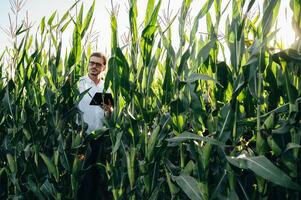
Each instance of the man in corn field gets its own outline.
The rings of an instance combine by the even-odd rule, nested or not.
[[[95,130],[99,129],[103,127],[103,122],[106,116],[112,112],[112,105],[104,105],[100,106],[90,105],[93,96],[98,92],[102,93],[104,88],[104,79],[101,77],[103,72],[106,70],[106,66],[107,60],[103,53],[96,52],[91,54],[88,65],[88,75],[81,77],[79,81],[79,89],[80,93],[89,90],[82,99],[79,104],[79,108],[83,113],[83,121],[89,125],[86,131],[88,134]],[[108,139],[105,134],[95,140],[88,137],[87,141],[86,141],[91,148],[91,152],[85,159],[84,155],[84,168],[87,169],[81,182],[77,197],[78,200],[85,199],[93,200],[94,199],[112,199],[111,194],[107,190],[107,180],[105,171],[101,171],[97,168],[96,163],[101,163],[105,164],[107,155],[106,150],[109,145],[107,141]]]
[[[79,104],[79,108],[83,113],[83,117],[84,121],[88,124],[87,132],[89,133],[102,127],[104,118],[105,118],[105,114],[108,114],[112,112],[112,106],[108,105],[100,106],[90,105],[92,98],[97,92],[103,92],[104,86],[104,81],[101,77],[102,72],[104,72],[106,68],[106,62],[107,60],[105,55],[98,52],[96,52],[91,54],[89,61],[88,68],[88,75],[81,77],[79,81],[79,89],[80,93],[81,93],[89,89],[88,93],[83,97]]]

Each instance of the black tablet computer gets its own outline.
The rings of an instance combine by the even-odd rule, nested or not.
[[[92,99],[90,103],[90,105],[100,105],[100,106],[104,104],[109,105],[111,104],[113,106],[114,104],[112,95],[109,93],[95,93],[95,94]]]

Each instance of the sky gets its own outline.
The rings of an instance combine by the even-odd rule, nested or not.
[[[62,18],[63,13],[76,1],[72,0],[26,0],[24,6],[20,12],[20,19],[26,15],[26,12],[28,12],[29,20],[37,26],[40,22],[43,16],[50,17],[52,13],[56,10]],[[99,51],[108,52],[110,44],[110,17],[109,12],[111,9],[111,0],[96,0],[94,15],[95,20],[94,25],[94,31],[98,33],[98,45]],[[113,0],[113,5],[119,5],[118,22],[118,29],[120,37],[127,32],[129,26],[127,10],[128,10],[127,0]],[[9,22],[8,13],[12,13],[10,9],[10,0],[1,0],[0,7],[0,27],[5,29],[9,27]],[[138,21],[142,22],[144,11],[146,8],[146,0],[138,0]],[[0,30],[0,50],[3,50],[8,43],[9,37],[5,34],[3,30]],[[179,9],[181,6],[181,0],[171,0],[172,4],[170,9]],[[84,2],[84,8],[86,12],[92,4],[93,0],[83,0],[80,2]],[[72,36],[72,29],[70,28],[69,32],[64,33],[63,35],[68,41],[71,34]],[[163,0],[161,6],[161,10],[166,9],[168,2],[167,0]],[[176,14],[175,10],[173,13]]]
[[[20,12],[20,19],[24,18],[27,12],[30,20],[29,21],[35,24],[34,31],[44,15],[47,19],[56,9],[61,18],[64,13],[75,1],[73,0],[25,0],[24,6]],[[94,15],[95,21],[93,31],[98,32],[97,50],[108,54],[110,45],[110,19],[109,10],[111,10],[111,0],[96,0]],[[278,25],[280,29],[277,36],[278,39],[283,41],[287,46],[294,41],[294,34],[291,27],[290,21],[292,13],[288,6],[289,1],[285,0],[282,0],[279,15],[279,20]],[[8,13],[12,13],[10,9],[10,2],[18,0],[1,0],[0,7],[0,31],[0,53],[9,43],[9,38],[2,29],[7,29],[9,22]],[[129,26],[128,19],[128,0],[112,0],[114,5],[118,3],[119,7],[118,22],[118,27],[119,37],[120,37],[127,32]],[[137,0],[138,8],[138,24],[142,23],[144,12],[146,8],[147,0]],[[191,15],[195,16],[205,1],[203,0],[193,0],[191,8]],[[172,15],[176,14],[180,8],[183,0],[170,0],[170,10],[172,10]],[[68,46],[70,43],[70,36],[72,35],[71,28],[63,33],[63,46]],[[163,11],[166,11],[168,6],[168,0],[162,0],[159,16],[163,16]],[[85,11],[87,11],[93,2],[92,0],[81,0],[84,4]],[[177,32],[178,24],[178,20],[176,19],[172,30]],[[179,39],[178,34],[174,34],[174,43],[178,43]],[[226,6],[227,1],[223,0],[222,9]],[[224,24],[222,21],[221,25],[221,29],[224,30]],[[203,18],[203,22],[200,23],[204,25],[205,18]]]

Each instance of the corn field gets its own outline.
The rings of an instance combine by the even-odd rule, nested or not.
[[[224,26],[224,39],[219,36],[221,17],[225,14],[221,6],[222,0],[206,0],[192,20],[189,30],[186,25],[192,0],[183,0],[181,8],[175,17],[167,19],[164,27],[159,18],[161,1],[148,0],[143,25],[137,23],[137,0],[130,0],[128,14],[129,26],[129,38],[127,44],[121,45],[118,36],[118,22],[115,11],[111,11],[111,39],[110,54],[104,89],[110,89],[114,98],[114,111],[103,128],[88,135],[84,131],[85,125],[77,106],[84,94],[80,94],[77,87],[79,78],[87,72],[87,63],[91,50],[89,44],[84,47],[84,39],[91,24],[95,2],[88,9],[87,15],[83,14],[84,6],[77,2],[58,20],[56,11],[49,17],[42,18],[37,30],[22,24],[14,30],[14,46],[0,51],[0,199],[76,199],[82,178],[87,170],[84,165],[85,159],[91,152],[90,141],[100,138],[104,139],[106,161],[97,163],[98,168],[108,180],[107,187],[113,199],[193,199],[301,199],[301,89],[301,0],[290,0],[290,8],[293,12],[292,22],[296,36],[295,42],[289,49],[280,49],[272,42],[277,32],[276,23],[281,0],[244,0],[228,1],[230,11]],[[74,26],[71,49],[63,54],[61,33],[70,25]],[[199,37],[199,21],[205,18],[208,34]],[[263,9],[250,19],[248,14],[259,2]],[[177,49],[171,38],[178,34],[180,40]],[[171,30],[175,20],[179,20],[178,33]],[[79,7],[76,18],[69,13]],[[229,57],[225,56],[225,50],[229,50]],[[217,55],[224,55],[222,59]]]

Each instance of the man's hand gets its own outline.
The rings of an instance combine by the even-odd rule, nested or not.
[[[110,115],[113,111],[113,107],[111,102],[110,99],[108,104],[104,104],[101,106],[102,108],[105,112],[105,115],[106,113]]]

